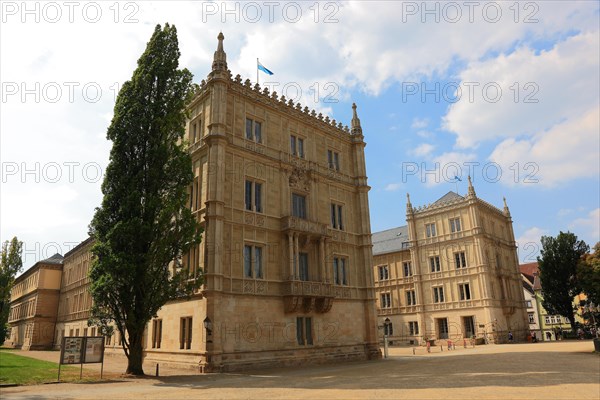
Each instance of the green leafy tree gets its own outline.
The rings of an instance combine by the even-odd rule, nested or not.
[[[583,291],[586,295],[589,303],[593,303],[596,305],[600,305],[600,241],[594,245],[594,253],[585,255],[582,262],[578,265],[577,274],[578,280]]]
[[[190,276],[189,271],[182,267],[182,256],[193,246],[200,242],[201,231],[199,225],[186,205],[187,189],[193,180],[192,163],[184,140],[186,108],[195,90],[190,71],[178,69],[180,54],[175,26],[166,25],[163,30],[158,24],[131,78],[124,84],[117,98],[112,121],[106,137],[113,142],[109,162],[102,185],[103,199],[101,207],[97,208],[90,226],[90,235],[96,240],[92,249],[94,260],[90,273],[93,302],[90,324],[98,325],[103,332],[109,332],[113,325],[121,334],[123,350],[128,359],[127,374],[143,375],[143,332],[149,321],[167,301],[178,297],[191,295],[201,282],[201,276]]]
[[[2,344],[7,337],[8,331],[8,321],[10,306],[10,294],[17,273],[21,271],[22,267],[22,242],[18,241],[17,237],[13,237],[11,241],[5,241],[2,245],[0,267],[0,344]]]
[[[576,311],[573,302],[575,296],[581,293],[581,287],[577,277],[577,268],[585,254],[589,251],[589,246],[583,241],[578,240],[576,235],[569,232],[565,233],[561,232],[556,238],[544,235],[541,239],[542,246],[541,255],[538,259],[543,300],[542,305],[550,314],[560,315],[568,319],[574,333],[576,329],[574,316]]]

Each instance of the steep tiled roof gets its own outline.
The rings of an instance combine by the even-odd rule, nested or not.
[[[52,256],[44,260],[40,261],[41,263],[50,264],[62,264],[64,259],[63,256],[58,253],[57,253]]]
[[[408,227],[407,225],[379,232],[373,233],[372,237],[373,245],[373,254],[375,255],[389,253],[408,249]]]
[[[452,191],[450,191],[432,204],[437,205],[438,205],[450,202],[457,200],[464,200],[464,197]]]
[[[538,267],[538,263],[536,262],[531,262],[533,263],[520,264],[519,267],[521,273],[532,283],[534,282],[534,274],[538,272],[539,272]]]

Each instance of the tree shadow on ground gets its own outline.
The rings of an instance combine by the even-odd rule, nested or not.
[[[188,376],[174,376],[159,378],[156,386],[167,387],[182,387],[203,389],[218,388],[238,388],[341,389],[405,389],[487,387],[491,386],[514,387],[545,387],[564,384],[599,384],[600,368],[600,357],[593,353],[545,352],[536,353],[526,352],[512,352],[500,354],[480,354],[458,355],[450,357],[398,356],[376,361],[350,362],[341,364],[259,370],[245,373],[229,373]]]

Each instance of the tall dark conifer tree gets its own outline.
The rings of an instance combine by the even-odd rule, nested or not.
[[[108,331],[113,324],[121,335],[123,348],[128,360],[127,374],[143,375],[143,333],[147,323],[167,301],[176,297],[190,295],[200,283],[200,277],[190,278],[188,271],[183,269],[181,263],[182,255],[199,242],[201,232],[198,224],[186,206],[187,190],[193,179],[192,164],[184,140],[186,107],[193,94],[192,74],[186,69],[178,69],[180,55],[176,27],[166,24],[163,30],[158,24],[131,78],[124,84],[117,98],[112,121],[108,129],[107,138],[113,142],[109,162],[102,186],[103,200],[90,225],[90,235],[96,239],[92,251],[95,258],[90,272],[93,303],[90,321]]]
[[[574,297],[581,292],[581,287],[577,277],[577,267],[582,261],[582,256],[589,251],[589,246],[583,241],[578,240],[577,236],[569,232],[565,233],[561,232],[556,238],[544,236],[541,239],[542,246],[541,255],[538,260],[543,299],[542,304],[549,314],[561,315],[569,320],[574,333],[575,331],[575,309],[573,303]]]

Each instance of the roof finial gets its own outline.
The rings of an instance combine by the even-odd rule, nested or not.
[[[468,179],[468,194],[469,198],[471,196],[475,197],[476,195],[474,188],[472,184],[471,178],[469,174]]]
[[[215,51],[212,66],[212,71],[227,71],[226,53],[224,51],[223,44],[224,36],[221,31],[217,37],[218,41],[217,51]]]
[[[406,209],[407,213],[412,213],[413,211],[412,205],[411,202],[409,193],[407,191],[407,204]]]
[[[351,122],[351,134],[362,134],[362,129],[360,124],[360,120],[357,115],[356,111],[357,107],[355,103],[353,103],[352,106],[353,112],[353,116]]]
[[[506,199],[507,198],[503,197],[504,209],[504,211],[503,209],[505,215],[509,217],[510,217],[510,213],[509,209],[507,205]]]

